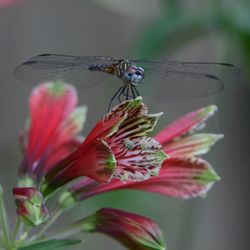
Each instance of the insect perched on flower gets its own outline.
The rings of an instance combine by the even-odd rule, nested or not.
[[[114,99],[117,98],[120,103],[123,96],[126,100],[135,98],[140,95],[138,88],[140,84],[144,86],[140,88],[141,96],[148,95],[158,98],[180,98],[201,97],[215,94],[223,89],[223,83],[220,77],[231,77],[237,75],[240,70],[231,64],[223,63],[197,62],[183,62],[164,60],[143,60],[141,59],[131,60],[120,58],[115,58],[100,56],[76,56],[53,54],[43,54],[34,57],[16,68],[14,74],[18,79],[25,83],[35,84],[39,82],[51,80],[62,80],[79,86],[79,88],[89,88],[104,80],[105,77],[112,75],[120,79],[123,83],[115,93],[111,99],[109,105],[109,110]]]

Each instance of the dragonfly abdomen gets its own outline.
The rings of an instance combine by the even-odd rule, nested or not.
[[[114,74],[114,66],[112,65],[107,66],[105,65],[104,65],[95,64],[91,65],[87,68],[91,71],[100,71],[105,72],[110,74]]]

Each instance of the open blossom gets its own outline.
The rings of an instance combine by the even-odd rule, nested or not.
[[[129,249],[134,250],[153,250],[151,249],[160,250],[165,250],[165,242],[162,234],[160,229],[157,224],[150,219],[143,216],[128,212],[116,209],[108,208],[102,208],[94,214],[82,220],[75,223],[76,227],[80,226],[82,231],[87,232],[100,232],[112,237],[117,240],[124,245]]]
[[[77,96],[75,88],[71,85],[57,81],[42,84],[34,89],[30,98],[30,118],[21,137],[23,156],[19,169],[19,185],[12,190],[16,205],[17,219],[13,232],[10,237],[6,210],[3,201],[3,190],[0,184],[0,216],[1,226],[0,239],[1,247],[8,249],[57,249],[81,243],[81,240],[73,240],[67,237],[83,232],[88,233],[102,233],[114,238],[130,250],[165,250],[166,246],[162,233],[158,225],[150,219],[140,215],[112,208],[102,208],[93,214],[55,231],[48,232],[49,228],[64,211],[73,207],[76,203],[89,197],[110,191],[122,189],[131,189],[152,192],[175,197],[187,198],[205,195],[219,177],[209,163],[201,158],[222,136],[214,134],[200,132],[205,122],[216,110],[216,106],[209,106],[192,112],[179,119],[168,126],[153,138],[149,136],[162,113],[154,114],[149,114],[147,106],[143,104],[141,97],[124,101],[110,111],[98,122],[85,139],[78,135],[84,124],[86,107],[77,107]],[[63,186],[75,180],[66,191],[62,192],[53,210],[49,214],[47,199]],[[31,231],[31,227],[42,226]],[[24,228],[23,223],[29,226]]]
[[[148,133],[152,131],[161,113],[152,115],[147,113],[147,108],[142,102],[141,96],[133,100],[125,101],[113,109],[101,119],[79,147],[71,154],[46,173],[42,188],[43,194],[47,195],[55,190],[59,187],[81,176],[86,176],[98,182],[108,182],[113,178],[118,178],[124,181],[140,181],[149,178],[158,174],[162,163],[166,158],[166,154],[162,151],[162,147],[155,139],[148,137]]]
[[[94,195],[118,189],[134,189],[159,193],[165,195],[184,198],[188,198],[206,194],[216,180],[219,180],[219,177],[208,162],[202,159],[196,157],[207,152],[214,143],[224,136],[220,135],[205,133],[196,133],[197,129],[202,127],[202,124],[212,115],[213,115],[217,108],[212,105],[192,112],[182,117],[165,128],[157,135],[154,137],[162,144],[164,151],[171,157],[163,162],[162,167],[158,175],[150,178],[150,179],[139,182],[129,182],[124,183],[118,180],[113,180],[107,184],[100,184],[90,179],[86,178],[73,185],[70,189],[71,195],[69,193],[68,196],[76,200],[82,200]]]
[[[61,82],[52,83],[48,83],[42,84],[35,88],[32,93],[29,100],[30,116],[29,123],[26,129],[25,134],[22,138],[24,156],[19,169],[19,174],[22,179],[31,178],[38,182],[46,172],[61,160],[71,153],[74,149],[80,145],[80,141],[76,134],[80,132],[85,121],[86,107],[76,107],[77,103],[77,95],[75,89],[70,85],[64,84]]]

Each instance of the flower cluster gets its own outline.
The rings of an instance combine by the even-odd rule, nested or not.
[[[60,82],[42,84],[34,89],[29,99],[30,116],[21,138],[23,153],[23,158],[20,164],[18,186],[12,190],[16,201],[18,222],[11,241],[7,227],[3,227],[4,234],[0,236],[0,242],[3,246],[15,248],[25,246],[30,246],[34,249],[50,247],[57,249],[80,243],[67,237],[80,232],[89,233],[100,232],[113,237],[129,249],[157,249],[161,250],[165,249],[165,242],[159,226],[150,219],[136,214],[111,208],[103,208],[92,214],[59,230],[45,234],[54,221],[67,209],[72,209],[77,203],[95,195],[121,189],[134,189],[181,198],[188,198],[205,195],[219,177],[209,163],[199,156],[207,153],[212,145],[223,136],[219,135],[198,132],[204,123],[216,110],[216,106],[210,106],[193,111],[169,125],[154,137],[150,137],[157,122],[162,113],[154,114],[149,114],[147,106],[143,104],[141,97],[123,102],[106,114],[96,125],[85,138],[79,135],[86,119],[86,107],[77,107],[77,93],[73,86]],[[36,227],[42,224],[41,229],[33,235],[23,233],[20,221],[30,227]],[[47,209],[47,199],[52,196],[57,197],[58,201],[55,210]],[[7,222],[0,216],[3,226]],[[61,191],[58,197],[56,191]],[[2,190],[0,199],[2,203]]]

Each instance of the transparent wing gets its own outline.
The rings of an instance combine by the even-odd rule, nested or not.
[[[171,99],[180,98],[184,98],[203,97],[212,95],[217,93],[223,90],[224,85],[222,81],[218,78],[212,75],[198,73],[178,72],[179,71],[166,73],[158,72],[149,72],[145,71],[145,80],[136,88],[142,96],[151,96],[155,98],[159,98],[163,99],[166,98]]]
[[[236,77],[240,72],[238,68],[230,64],[218,63],[188,62],[166,61],[133,60],[138,66],[142,66],[145,71],[145,81],[136,89],[143,95],[152,96],[158,98],[182,98],[203,97],[215,94],[223,90],[223,77]]]
[[[111,75],[100,71],[90,71],[88,67],[93,64],[110,65],[117,62],[118,59],[111,58],[99,56],[87,56],[83,57],[66,55],[50,54],[42,54],[44,55],[39,55],[32,58],[26,62],[16,67],[14,75],[17,79],[26,84],[35,85],[39,83],[44,81],[55,80],[63,80],[66,82],[71,83],[81,88],[89,88],[94,86],[98,83],[101,82]]]
[[[139,65],[140,66],[144,67],[151,71],[160,71],[164,73],[171,72],[193,72],[202,74],[206,74],[213,75],[219,78],[232,78],[238,76],[240,73],[240,69],[237,67],[231,64],[226,63],[208,62],[184,62],[180,61],[162,60],[153,60],[138,59],[132,61]]]

